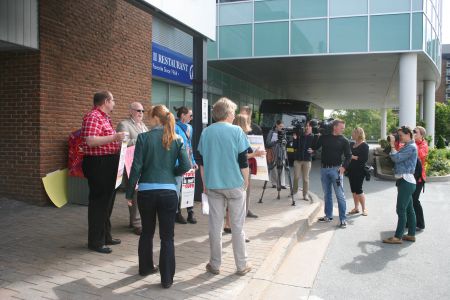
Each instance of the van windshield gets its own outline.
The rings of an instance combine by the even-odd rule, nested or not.
[[[304,115],[299,114],[279,113],[264,113],[262,114],[261,115],[261,119],[260,126],[264,128],[270,128],[274,126],[277,120],[281,120],[284,124],[286,128],[292,128],[292,122],[295,118],[301,122],[306,122],[306,116]]]

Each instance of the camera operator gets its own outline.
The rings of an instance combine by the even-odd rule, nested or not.
[[[397,228],[394,236],[383,240],[383,243],[394,244],[401,244],[403,240],[414,242],[415,240],[416,224],[416,217],[413,206],[413,201],[412,197],[416,187],[416,181],[414,176],[418,155],[417,148],[413,139],[413,131],[408,126],[402,126],[397,132],[400,142],[404,143],[404,145],[399,151],[395,150],[395,138],[393,135],[389,136],[389,140],[391,147],[390,157],[394,163],[394,170],[395,178],[397,178],[396,184],[398,191],[396,209],[398,216]],[[403,235],[406,223],[408,226],[408,235]]]
[[[312,148],[314,137],[312,133],[312,127],[309,120],[305,126],[303,130],[297,130],[297,132],[294,131],[293,136],[294,160],[294,172],[293,193],[297,195],[298,189],[298,183],[300,178],[300,174],[302,174],[303,188],[303,200],[307,201],[312,199],[309,195],[309,175],[311,168],[312,154]]]
[[[349,142],[343,135],[345,127],[345,122],[337,119],[332,122],[332,133],[323,135],[320,136],[314,149],[315,150],[322,148],[321,163],[321,179],[324,195],[325,209],[324,207],[325,216],[319,219],[320,222],[332,222],[333,216],[332,187],[334,188],[339,208],[340,228],[346,228],[346,205],[343,187],[343,175],[350,163],[352,154],[351,153]],[[342,155],[346,159],[342,162]]]
[[[282,143],[287,141],[279,140],[285,138],[284,124],[281,120],[277,120],[273,128],[269,132],[266,139],[266,143],[267,147],[273,154],[275,158],[273,163],[276,163],[279,158],[277,158],[277,153],[279,153],[279,147],[282,147]],[[276,168],[271,168],[273,169],[269,170],[270,179],[273,189],[277,187],[278,176]],[[286,190],[285,179],[285,170],[283,166],[280,180],[281,188]]]

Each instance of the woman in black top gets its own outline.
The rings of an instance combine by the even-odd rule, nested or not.
[[[366,163],[368,159],[369,147],[365,140],[365,134],[363,128],[358,127],[353,130],[352,134],[352,138],[356,142],[351,144],[352,157],[350,165],[349,164],[348,174],[351,190],[353,196],[355,207],[349,213],[350,215],[359,213],[359,204],[361,204],[362,212],[362,216],[367,216],[368,213],[365,204],[365,196],[362,187],[365,176],[364,168]]]

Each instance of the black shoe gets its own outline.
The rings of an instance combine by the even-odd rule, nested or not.
[[[167,289],[171,287],[173,283],[161,283],[161,284],[164,289]]]
[[[276,188],[277,186],[276,185],[272,185],[272,188]]]
[[[285,186],[281,186],[281,189],[287,189],[287,187]]]
[[[192,215],[194,215],[192,211],[191,213],[188,213],[188,215],[187,222],[191,224],[196,224],[197,222],[196,218]]]
[[[252,218],[258,218],[258,216],[254,214],[249,210],[247,214],[247,217]]]
[[[245,242],[248,243],[250,242],[250,239],[246,238],[245,237]]]
[[[319,222],[330,222],[334,219],[333,218],[329,218],[325,216],[318,219]]]
[[[106,241],[105,244],[106,245],[116,245],[121,244],[121,240],[119,239],[111,239],[110,241]]]
[[[187,224],[187,222],[184,217],[183,217],[181,213],[177,213],[176,216],[175,222],[181,224]]]
[[[139,275],[144,276],[145,276],[157,273],[159,270],[158,266],[153,266],[153,268],[148,271],[139,271]]]
[[[339,227],[342,228],[346,228],[347,226],[347,224],[345,220],[341,221],[341,222]]]
[[[231,228],[225,228],[222,230],[226,233],[230,234],[231,232]]]
[[[88,246],[89,249],[94,251],[97,252],[105,254],[108,254],[112,252],[112,249],[108,247],[105,246],[95,247]]]

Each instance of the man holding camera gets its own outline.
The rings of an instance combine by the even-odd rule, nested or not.
[[[294,195],[298,193],[298,184],[301,173],[303,184],[303,200],[307,201],[312,199],[309,195],[309,175],[311,168],[312,154],[312,148],[314,137],[312,133],[312,128],[310,122],[308,121],[305,126],[303,130],[299,130],[293,133],[294,162],[294,174],[293,191]]]
[[[325,216],[319,219],[320,222],[331,222],[333,218],[332,186],[335,192],[338,204],[339,211],[340,225],[341,228],[346,228],[346,205],[343,187],[343,174],[348,167],[352,156],[349,142],[343,135],[345,128],[345,122],[341,120],[334,120],[332,124],[332,133],[323,135],[320,136],[314,148],[316,150],[322,148],[321,163],[321,179],[324,195],[325,209],[324,207]],[[342,155],[346,159],[342,162]]]

